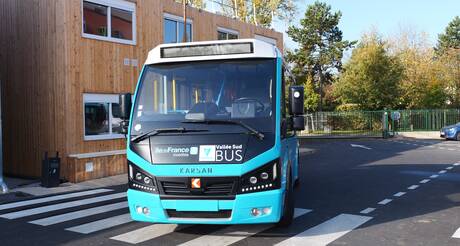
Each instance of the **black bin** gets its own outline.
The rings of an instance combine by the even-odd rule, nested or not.
[[[51,187],[55,187],[59,186],[60,182],[60,163],[59,152],[56,152],[56,156],[54,157],[48,157],[48,152],[45,152],[45,156],[42,162],[42,168],[41,185],[44,187],[50,188]]]

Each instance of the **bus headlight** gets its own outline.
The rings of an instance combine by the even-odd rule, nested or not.
[[[158,193],[158,190],[155,184],[155,180],[153,176],[149,174],[132,163],[128,161],[129,177],[129,188],[131,189],[143,191],[153,193]]]
[[[239,194],[242,194],[254,192],[272,190],[280,188],[280,179],[277,174],[280,173],[280,168],[279,159],[275,160],[270,162],[255,170],[245,174],[240,179],[240,183],[238,191]]]

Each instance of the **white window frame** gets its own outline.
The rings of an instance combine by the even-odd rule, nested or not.
[[[219,32],[226,33],[227,35],[227,40],[229,40],[228,38],[228,34],[236,35],[238,40],[240,36],[238,31],[235,30],[222,27],[217,27],[217,32]]]
[[[255,39],[263,41],[267,43],[272,44],[276,46],[277,46],[277,39],[261,35],[255,34]]]
[[[179,16],[173,15],[168,13],[164,13],[163,15],[163,30],[165,25],[164,22],[164,20],[167,19],[172,21],[176,21],[176,43],[180,43],[183,41],[179,41],[179,25],[183,25],[184,23],[184,18]],[[190,24],[191,26],[190,30],[191,30],[190,36],[191,38],[190,42],[193,42],[193,32],[194,34],[193,25],[193,20],[187,18],[187,24]],[[163,35],[163,39],[162,43],[164,43],[164,37]],[[164,29],[163,32],[164,34]]]
[[[104,94],[88,93],[84,93],[83,96],[83,135],[85,141],[92,140],[101,140],[118,139],[126,137],[122,134],[112,133],[112,103],[119,103],[119,94]],[[109,134],[95,135],[85,135],[85,103],[109,103],[109,123],[108,121],[109,128]]]
[[[82,37],[87,38],[105,41],[115,42],[118,43],[132,45],[136,45],[137,36],[136,27],[137,27],[136,22],[137,21],[136,14],[136,4],[131,2],[120,0],[81,0],[81,12],[82,22],[81,20],[82,28]],[[84,30],[84,12],[83,5],[84,1],[96,4],[107,6],[107,36],[103,36],[85,33]],[[132,34],[133,40],[128,40],[117,38],[111,37],[112,33],[111,19],[111,9],[112,7],[123,10],[132,12]]]

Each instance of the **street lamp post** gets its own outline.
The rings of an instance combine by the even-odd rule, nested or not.
[[[3,154],[2,130],[2,120],[1,101],[1,82],[0,85],[0,194],[3,194],[8,192],[8,188],[3,178]]]

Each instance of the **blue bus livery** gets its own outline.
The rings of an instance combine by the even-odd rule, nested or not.
[[[127,193],[130,212],[133,220],[158,223],[221,224],[276,223],[282,226],[290,225],[293,217],[294,205],[293,187],[298,180],[299,149],[296,132],[304,128],[303,107],[303,87],[290,85],[293,80],[286,68],[279,50],[273,45],[258,40],[243,39],[239,40],[201,42],[160,45],[150,52],[141,73],[134,97],[128,93],[120,95],[120,112],[127,137],[127,151],[129,186]]]

